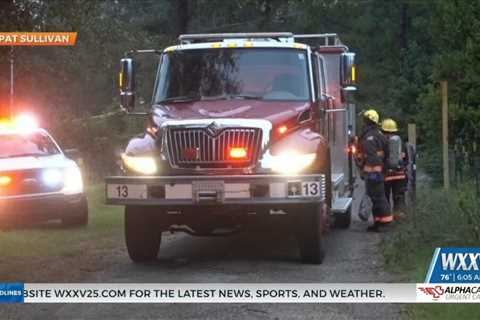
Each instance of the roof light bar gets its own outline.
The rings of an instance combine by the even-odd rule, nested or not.
[[[28,113],[24,113],[19,115],[11,120],[0,120],[0,130],[4,130],[17,132],[22,133],[29,133],[39,128],[39,125],[37,119],[33,115]]]
[[[288,32],[280,32],[276,33],[272,32],[263,32],[261,33],[222,33],[214,34],[216,33],[204,34],[184,34],[179,36],[178,40],[181,44],[185,44],[197,42],[214,41],[220,41],[226,39],[267,39],[292,38],[294,33]]]
[[[27,113],[26,114],[22,114],[15,118],[14,123],[14,127],[19,130],[22,131],[29,131],[34,130],[38,128],[38,122],[36,118],[32,115]]]

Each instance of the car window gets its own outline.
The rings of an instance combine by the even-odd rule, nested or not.
[[[0,135],[0,158],[11,158],[25,156],[46,156],[60,153],[60,151],[48,135],[38,132],[28,134],[8,134]]]

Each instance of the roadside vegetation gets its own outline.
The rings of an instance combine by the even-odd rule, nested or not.
[[[411,282],[421,283],[425,281],[426,274],[436,247],[458,247],[479,246],[480,240],[480,202],[476,197],[474,185],[466,184],[461,187],[448,191],[423,187],[417,190],[417,201],[416,210],[409,215],[409,220],[399,223],[392,234],[387,234],[383,244],[383,250],[387,267],[397,275],[399,282]],[[461,319],[476,318],[480,310],[480,306],[464,304],[414,304],[407,308],[409,319]]]
[[[0,281],[30,282],[35,281],[66,281],[73,282],[82,278],[85,273],[103,270],[107,263],[113,263],[107,259],[116,252],[111,252],[123,238],[123,215],[120,207],[106,206],[104,202],[104,188],[102,184],[90,186],[87,191],[89,202],[89,226],[80,228],[63,228],[60,223],[53,222],[45,224],[18,227],[13,229],[0,231]]]
[[[422,167],[434,183],[418,190],[416,211],[391,234],[387,235],[383,246],[387,266],[398,274],[400,281],[423,282],[434,248],[440,246],[479,246],[480,238],[479,192],[473,182],[467,181],[448,192],[436,188],[435,183],[441,183],[441,122],[439,81],[448,80],[449,100],[450,145],[456,147],[456,153],[476,155],[470,176],[478,176],[480,165],[479,143],[480,107],[480,31],[480,1],[415,1],[411,0],[391,1],[380,0],[360,1],[320,0],[316,1],[260,0],[175,0],[71,0],[67,6],[63,0],[0,0],[0,31],[66,31],[79,32],[76,47],[16,47],[14,51],[15,63],[15,104],[12,111],[28,110],[38,114],[42,126],[46,127],[65,148],[78,148],[84,160],[84,168],[88,181],[100,181],[106,175],[114,173],[119,153],[132,135],[142,132],[145,118],[127,119],[119,110],[117,80],[119,60],[127,50],[143,48],[163,48],[173,43],[180,33],[291,31],[297,33],[337,32],[357,55],[359,76],[358,111],[371,106],[378,109],[383,117],[394,117],[406,135],[406,123],[416,123],[419,148],[427,164]],[[74,281],[85,272],[102,269],[105,263],[113,263],[111,248],[123,237],[123,218],[119,208],[104,206],[103,201],[103,184],[89,187],[90,221],[88,228],[66,229],[53,225],[29,227],[0,233],[0,278],[4,281]],[[466,305],[415,305],[410,308],[411,316],[419,319],[478,318],[478,307]],[[147,106],[151,95],[158,56],[138,61],[137,78],[137,100]],[[7,114],[10,77],[9,71],[10,47],[2,47],[0,53],[0,116]],[[58,268],[56,278],[42,276],[47,268]]]
[[[92,175],[99,177],[110,174],[116,151],[126,146],[121,136],[127,122],[119,115],[117,79],[120,58],[129,50],[143,48],[161,49],[174,43],[179,34],[188,33],[290,31],[296,33],[313,33],[336,32],[357,56],[359,76],[358,111],[372,106],[380,111],[382,117],[394,117],[404,129],[407,123],[416,122],[419,142],[427,154],[436,154],[441,129],[440,104],[438,85],[440,80],[448,80],[450,107],[450,140],[460,139],[467,150],[472,149],[473,141],[478,141],[477,127],[480,122],[479,102],[480,66],[477,62],[480,50],[479,18],[480,2],[443,0],[433,1],[387,1],[383,0],[355,1],[322,0],[317,1],[257,0],[224,1],[220,0],[121,0],[72,0],[67,7],[62,0],[6,0],[0,2],[0,30],[5,31],[68,31],[79,32],[76,47],[15,47],[15,111],[26,109],[38,114],[41,124],[48,129],[65,148],[79,148]],[[158,56],[138,58],[137,71],[137,100],[147,106],[151,96]],[[9,94],[9,67],[10,47],[0,48],[0,96],[6,98],[0,105],[0,114],[5,113]],[[438,167],[425,168],[431,176]],[[90,123],[92,116],[98,125]],[[103,156],[97,157],[100,150]]]

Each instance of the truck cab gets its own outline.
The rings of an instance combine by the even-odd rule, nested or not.
[[[354,56],[335,34],[297,35],[290,33],[247,33],[243,34],[197,34],[180,36],[178,44],[162,50],[131,50],[121,61],[120,88],[121,107],[131,113],[135,106],[134,55],[147,53],[159,55],[159,64],[148,122],[144,135],[131,139],[122,156],[122,175],[106,177],[106,199],[109,204],[124,205],[126,245],[131,259],[137,263],[157,258],[163,231],[181,231],[200,236],[216,235],[239,231],[266,219],[286,219],[298,238],[301,258],[305,263],[322,263],[325,254],[322,239],[331,225],[346,228],[350,225],[353,187],[353,177],[349,141],[354,134],[355,107],[350,98],[355,88],[355,73]]]

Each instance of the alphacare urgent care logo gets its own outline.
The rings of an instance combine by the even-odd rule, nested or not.
[[[454,285],[448,284],[450,285],[418,285],[417,290],[418,290],[417,299],[418,302],[440,302],[453,303],[458,302],[462,303],[465,302],[469,302],[480,303],[480,286],[473,284],[460,284]]]
[[[432,296],[433,300],[438,300],[445,292],[446,291],[442,288],[443,287],[439,285],[437,286],[433,286],[419,287],[418,289],[422,292],[428,296]]]

